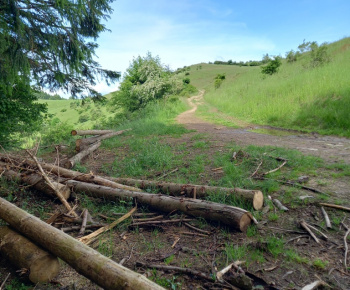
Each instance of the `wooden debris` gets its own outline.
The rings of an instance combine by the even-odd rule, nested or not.
[[[86,149],[88,147],[97,142],[120,135],[125,132],[132,130],[130,129],[124,129],[126,130],[114,131],[110,133],[99,135],[99,136],[76,140],[76,151],[79,152]]]
[[[81,230],[81,226],[71,226],[69,227],[62,227],[60,230],[66,233],[68,232]],[[87,229],[100,228],[105,226],[105,224],[100,224],[100,223],[98,224],[90,224],[85,226],[85,229]]]
[[[174,271],[186,274],[191,276],[195,276],[209,281],[214,282],[214,280],[212,276],[202,272],[195,270],[193,270],[189,268],[185,268],[173,266],[167,266],[155,264],[148,263],[144,263],[139,261],[137,263],[136,261],[136,266],[141,267],[145,267],[149,268],[158,269],[166,271]]]
[[[137,207],[135,207],[126,214],[117,220],[112,223],[111,224],[99,229],[96,231],[88,235],[78,239],[78,240],[87,245],[95,241],[96,237],[105,232],[111,229],[129,217],[137,210]]]
[[[184,225],[190,228],[191,229],[192,229],[203,234],[210,235],[211,233],[207,231],[199,229],[190,224],[186,222],[185,221]]]
[[[159,177],[158,176],[158,180],[159,180],[175,172],[179,170],[180,169],[176,168],[175,169],[169,172],[164,174]]]
[[[58,258],[39,247],[28,239],[6,226],[2,226],[0,229],[0,251],[2,255],[19,269],[23,268],[28,269],[30,281],[34,283],[45,283],[50,281],[58,275],[60,266]]]
[[[59,199],[62,203],[67,209],[68,211],[72,211],[72,214],[77,217],[77,214],[74,212],[69,204],[62,194],[60,190],[55,187],[55,186],[47,176],[40,164],[36,157],[28,150],[25,151],[32,157],[32,158],[36,164],[36,165],[46,182],[56,194]]]
[[[282,204],[278,199],[272,199],[273,202],[277,208],[283,211],[288,211],[289,209]]]
[[[245,232],[249,224],[251,224],[251,214],[248,212],[240,208],[222,204],[207,201],[185,198],[180,198],[158,194],[153,194],[142,192],[127,191],[119,189],[114,189],[107,187],[91,184],[70,180],[66,183],[77,191],[84,192],[85,194],[96,197],[113,200],[118,199],[127,199],[134,198],[138,204],[145,204],[164,212],[170,212],[174,210],[179,210],[191,216],[200,217],[215,221],[219,221]]]
[[[267,172],[266,172],[261,175],[267,175],[271,173],[275,172],[282,168],[287,162],[287,160],[284,160],[282,164],[276,168]]]
[[[217,276],[218,281],[222,282],[222,283],[226,281],[228,283],[240,289],[253,289],[254,285],[253,280],[246,276],[244,271],[235,263],[232,263],[220,271],[216,273],[216,278]]]
[[[72,136],[78,135],[82,136],[89,135],[102,135],[115,132],[116,131],[110,130],[72,130],[71,133]]]
[[[332,208],[343,210],[348,211],[350,211],[350,208],[348,207],[341,206],[339,205],[324,203],[319,203],[319,205]]]
[[[243,199],[253,205],[254,210],[259,210],[262,208],[264,199],[262,192],[258,190],[251,190],[236,188],[229,188],[210,186],[187,184],[179,184],[166,182],[162,182],[146,180],[142,180],[127,178],[116,178],[106,177],[106,178],[119,183],[140,188],[140,189],[155,188],[161,192],[175,196],[180,196],[193,197],[194,188],[196,188],[196,198],[202,198],[206,196],[210,193],[217,193],[221,192],[230,195],[235,195]]]
[[[343,239],[344,243],[344,263],[345,271],[349,270],[347,268],[347,259],[348,251],[347,238],[350,233],[350,228],[342,222],[343,223],[341,223],[343,227],[347,230],[346,234],[345,234]]]
[[[7,166],[6,163],[0,162],[0,170],[3,170],[3,175],[6,179],[11,180],[17,180],[24,184],[30,185],[39,191],[52,197],[57,197],[56,191],[59,191],[64,198],[67,199],[70,197],[70,189],[66,186],[50,179],[51,184],[56,190],[53,189],[45,180],[42,175],[30,172],[19,173],[10,169],[6,169]]]
[[[81,228],[78,234],[78,237],[82,237],[84,235],[86,227],[88,214],[88,210],[86,209],[85,208],[82,214],[83,216],[82,225],[81,223]]]
[[[320,244],[320,241],[319,240],[314,234],[309,227],[309,225],[303,220],[302,219],[299,223],[301,227],[305,229],[316,242],[316,243]]]
[[[318,281],[315,281],[303,287],[301,290],[312,290],[316,289],[321,286],[325,286],[326,285],[324,281],[320,280],[316,280]]]
[[[332,226],[328,215],[323,206],[321,206],[321,210],[325,220],[326,226],[328,228],[332,228]]]
[[[99,148],[101,144],[101,141],[98,140],[89,147],[81,151],[77,154],[64,162],[64,167],[68,168],[69,169],[73,168],[77,163],[81,162],[82,159],[91,154],[91,153]]]
[[[129,225],[129,227],[132,227],[148,225],[157,225],[164,224],[175,223],[179,223],[188,221],[192,221],[194,219],[189,219],[183,218],[185,219],[173,219],[169,220],[155,221],[151,221],[139,222],[135,223],[135,222]]]
[[[105,289],[142,289],[154,290],[163,288],[143,276],[128,269],[109,259],[88,246],[68,235],[20,209],[4,199],[0,198],[0,218],[4,220],[19,232],[60,258],[80,273],[98,285]]]
[[[11,273],[8,273],[4,280],[0,286],[0,290],[6,289],[4,287],[6,283],[6,282],[8,279]],[[0,176],[1,178],[1,173]]]

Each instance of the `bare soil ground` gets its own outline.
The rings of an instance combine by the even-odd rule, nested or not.
[[[125,225],[116,228],[112,233],[104,235],[93,247],[117,262],[124,260],[124,266],[143,274],[168,289],[237,289],[227,286],[227,287],[189,275],[173,271],[158,270],[136,266],[137,261],[156,264],[177,266],[196,270],[210,275],[221,269],[231,262],[238,260],[244,261],[242,268],[262,278],[269,284],[279,289],[299,289],[316,280],[321,279],[330,285],[331,289],[350,289],[350,273],[344,267],[344,230],[339,224],[341,220],[350,225],[349,213],[331,209],[327,210],[332,219],[340,221],[330,230],[321,229],[323,218],[317,203],[299,200],[288,212],[272,210],[261,213],[258,226],[247,234],[238,232],[217,223],[210,223],[198,218],[190,222],[194,226],[210,233],[204,236],[182,223],[152,227],[129,228]],[[282,146],[323,158],[328,162],[343,161],[350,164],[350,140],[342,138],[311,134],[307,135],[294,132],[287,136],[276,136],[249,132],[257,126],[240,122],[243,128],[235,129],[214,125],[201,120],[195,116],[197,104],[202,101],[202,94],[189,99],[192,109],[178,116],[177,121],[189,129],[196,130],[179,137],[167,137],[162,141],[168,144],[186,144],[187,148],[191,148],[193,157],[198,153],[193,146],[193,136],[199,133],[205,134],[209,144],[207,150],[209,155],[225,150],[225,146],[234,142],[241,145]],[[54,284],[36,285],[34,289],[101,289],[63,263],[63,269]],[[95,173],[102,173],[102,168],[112,162],[116,156],[128,154],[128,148],[119,148],[118,152],[101,149],[84,163],[85,167]],[[13,202],[20,208],[41,202],[45,204],[44,213],[49,213],[61,206],[40,194],[31,196],[28,204],[28,194],[21,190]],[[322,189],[333,192],[332,198],[345,200],[345,206],[350,206],[349,197],[350,180],[344,178],[333,181],[329,178]],[[318,244],[301,230],[297,223],[302,219],[316,226],[327,234],[329,240],[323,240]],[[0,255],[0,283],[9,271],[14,278],[16,269],[12,268]],[[213,171],[208,167],[200,183],[206,184],[212,179],[220,178],[222,173]],[[282,253],[277,251],[282,245],[273,245],[274,238],[283,240]],[[310,195],[317,199],[317,194],[301,190],[297,195]],[[277,198],[285,192],[283,187],[279,192],[272,194],[272,198]],[[106,222],[96,214],[92,217],[97,221]],[[169,218],[179,218],[182,214],[174,213]],[[47,156],[47,161],[54,160],[54,154]],[[315,181],[311,179],[307,186],[313,186]],[[112,211],[103,214],[113,218]],[[154,173],[144,178],[155,178]],[[102,203],[97,198],[91,202]]]
[[[259,126],[236,120],[233,121],[242,128],[236,129],[209,123],[198,118],[195,113],[199,104],[203,101],[203,90],[198,96],[194,96],[188,99],[191,109],[181,114],[177,118],[178,122],[186,126],[186,128],[195,130],[199,133],[204,133],[209,135],[211,139],[219,142],[226,143],[232,141],[244,146],[248,145],[265,146],[278,146],[292,149],[296,149],[306,154],[320,157],[330,162],[338,161],[342,161],[348,164],[350,163],[350,139],[343,138],[332,136],[324,136],[316,134],[303,134],[299,132],[282,129],[274,128],[266,126]],[[264,129],[272,134],[261,134],[250,131],[256,129]],[[289,132],[289,136],[275,136],[280,134],[285,135]]]

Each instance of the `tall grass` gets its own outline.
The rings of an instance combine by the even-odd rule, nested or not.
[[[307,131],[316,131],[327,134],[335,134],[350,137],[350,88],[349,83],[350,67],[348,63],[350,56],[350,38],[346,38],[328,46],[332,61],[320,67],[312,69],[306,66],[310,60],[308,54],[303,55],[296,63],[289,64],[284,61],[278,74],[263,78],[259,67],[243,67],[219,65],[202,65],[203,70],[192,70],[191,82],[206,88],[205,100],[210,104],[226,114],[257,124],[265,124],[287,128],[300,129]],[[218,71],[226,73],[226,79],[219,89],[215,89],[213,83],[214,77]],[[207,79],[206,86],[204,79]]]

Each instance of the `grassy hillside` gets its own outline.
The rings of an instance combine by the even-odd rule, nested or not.
[[[263,78],[259,67],[245,67],[222,65],[202,64],[192,66],[190,72],[191,83],[199,88],[206,90],[205,99],[209,105],[230,116],[257,124],[262,124],[308,131],[315,131],[327,134],[333,134],[350,137],[350,88],[349,83],[350,67],[348,63],[350,56],[350,38],[345,38],[328,46],[328,50],[331,57],[331,62],[320,67],[314,68],[307,68],[310,58],[310,53],[304,53],[299,60],[291,64],[284,61],[277,74]],[[226,73],[226,79],[218,89],[214,89],[214,77],[220,73]]]

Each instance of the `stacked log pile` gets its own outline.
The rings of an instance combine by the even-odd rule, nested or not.
[[[263,196],[260,191],[235,188],[229,188],[184,184],[179,184],[129,179],[118,179],[73,171],[69,169],[99,147],[102,140],[122,134],[125,130],[115,132],[107,130],[101,131],[89,130],[91,131],[72,131],[72,135],[82,135],[93,134],[98,136],[77,140],[76,149],[80,152],[63,163],[66,168],[44,162],[40,162],[29,152],[30,158],[22,158],[0,154],[0,169],[1,177],[11,180],[16,180],[50,196],[59,199],[67,208],[67,213],[55,213],[48,221],[44,222],[22,210],[5,200],[0,198],[0,218],[7,222],[12,228],[4,227],[0,228],[0,251],[18,267],[30,270],[30,279],[34,282],[45,282],[54,278],[58,271],[57,257],[65,261],[80,273],[105,289],[163,289],[140,275],[105,257],[82,243],[88,244],[89,236],[83,236],[85,228],[92,228],[103,227],[95,236],[109,229],[119,222],[129,217],[131,213],[127,215],[110,225],[103,225],[92,222],[87,222],[88,212],[84,211],[83,218],[77,214],[77,209],[71,206],[68,201],[71,191],[109,200],[132,200],[135,204],[148,206],[158,211],[169,213],[177,211],[192,217],[198,217],[225,224],[236,230],[244,232],[254,219],[250,212],[240,208],[218,203],[201,200],[210,192],[219,192],[240,197],[257,211],[263,207]],[[59,230],[53,226],[56,221],[72,222],[80,224],[79,226],[63,227]],[[80,230],[81,234],[79,240],[64,233],[74,228]],[[156,188],[160,193],[154,194],[142,191],[149,187]],[[153,222],[164,223],[172,222],[172,220],[158,220]],[[181,222],[190,221],[189,217],[180,219]],[[20,246],[24,244],[28,245],[25,252]]]

